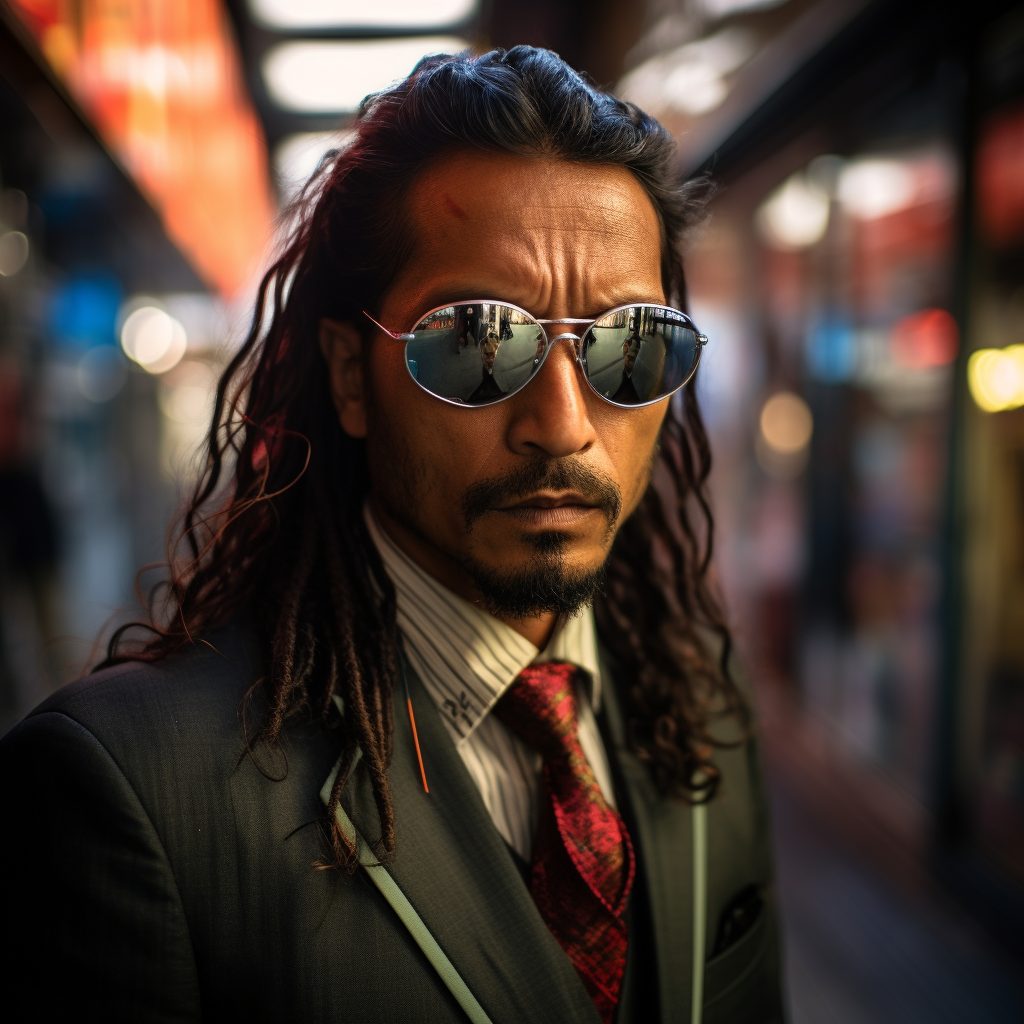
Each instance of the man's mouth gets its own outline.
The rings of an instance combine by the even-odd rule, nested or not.
[[[576,526],[584,519],[600,510],[599,506],[579,493],[573,492],[564,492],[556,494],[541,493],[530,496],[512,504],[495,509],[499,513],[515,518],[521,525],[544,529],[554,529]]]
[[[479,481],[468,488],[463,498],[462,507],[466,531],[471,530],[475,521],[485,515],[501,517],[507,523],[531,531],[546,531],[592,529],[602,522],[609,531],[617,521],[621,508],[621,494],[612,479],[576,460],[526,460],[500,476]]]

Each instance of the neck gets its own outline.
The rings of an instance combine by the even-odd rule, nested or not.
[[[388,514],[376,500],[371,499],[371,509],[378,526],[386,533],[393,543],[423,570],[455,594],[492,615],[542,650],[546,647],[557,623],[557,613],[552,611],[524,618],[512,618],[492,612],[469,574],[457,561]]]

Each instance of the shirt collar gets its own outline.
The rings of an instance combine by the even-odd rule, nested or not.
[[[406,555],[381,528],[367,505],[364,511],[365,522],[396,590],[398,626],[407,656],[459,745],[469,737],[525,666],[535,662],[564,661],[578,665],[588,673],[591,681],[589,700],[596,711],[600,706],[600,676],[593,613],[589,606],[574,617],[561,620],[543,652],[503,622],[451,592]]]

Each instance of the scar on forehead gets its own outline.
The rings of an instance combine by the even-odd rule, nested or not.
[[[445,206],[451,214],[460,220],[467,220],[467,213],[445,192],[442,197]]]

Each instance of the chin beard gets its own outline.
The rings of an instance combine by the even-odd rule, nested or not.
[[[565,539],[560,533],[535,535],[531,540],[536,552],[529,562],[514,571],[501,571],[475,560],[465,561],[464,568],[470,573],[489,613],[500,618],[524,619],[551,612],[563,617],[571,617],[590,604],[602,588],[605,577],[605,565],[591,570],[573,569],[566,566],[564,557]]]

